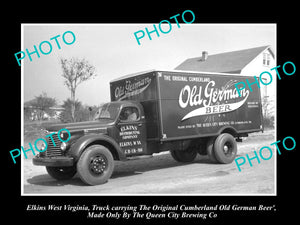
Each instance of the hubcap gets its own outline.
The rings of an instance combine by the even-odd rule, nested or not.
[[[228,156],[232,154],[232,147],[231,143],[227,142],[224,144],[223,150],[226,156]]]
[[[105,157],[101,155],[100,156],[96,156],[91,158],[90,165],[90,171],[94,173],[95,174],[99,175],[103,173],[105,170],[107,166],[107,161]]]

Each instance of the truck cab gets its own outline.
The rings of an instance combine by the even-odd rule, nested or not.
[[[45,166],[49,175],[58,180],[72,178],[77,171],[84,182],[92,185],[104,183],[112,173],[114,160],[127,160],[128,157],[147,154],[146,133],[146,127],[143,107],[140,103],[133,101],[117,101],[104,104],[99,108],[95,114],[93,121],[74,123],[57,124],[47,127],[46,134],[47,148],[33,159],[33,164],[38,165]],[[71,135],[70,141],[63,143],[51,133],[55,133],[62,128],[68,129]],[[84,156],[88,153],[89,156]]]
[[[143,108],[141,104],[137,102],[133,101],[117,101],[104,104],[96,113],[94,119],[95,120],[100,122],[108,119],[113,121],[111,129],[108,135],[114,139],[118,144],[126,156],[138,155],[147,154],[146,133],[146,122]]]

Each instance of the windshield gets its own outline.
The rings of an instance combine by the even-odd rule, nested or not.
[[[102,105],[96,113],[94,117],[94,120],[106,119],[115,120],[118,114],[120,106],[119,104],[109,103],[105,103],[107,104]]]

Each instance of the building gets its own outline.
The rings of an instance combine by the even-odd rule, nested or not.
[[[273,82],[277,79],[276,71],[270,71],[270,69],[276,66],[276,58],[271,46],[262,46],[253,48],[240,50],[210,55],[209,55],[207,51],[202,52],[201,56],[187,59],[177,66],[174,70],[180,70],[208,72],[214,72],[229,73],[245,75],[250,76],[259,76],[262,72],[267,71],[272,74],[273,80],[271,84],[266,86],[261,85],[261,91],[263,102],[264,116],[273,116],[274,114],[276,98],[276,82]],[[270,81],[270,77],[265,74],[264,79],[266,79],[265,83],[268,83]]]

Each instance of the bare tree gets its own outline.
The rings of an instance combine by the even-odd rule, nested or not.
[[[62,76],[66,79],[65,80],[64,83],[71,92],[71,102],[72,100],[71,114],[73,122],[75,121],[75,97],[76,89],[80,83],[95,77],[97,75],[95,72],[95,67],[91,65],[88,61],[84,59],[72,58],[68,60],[69,59],[63,59],[63,58],[60,60],[63,72]]]

